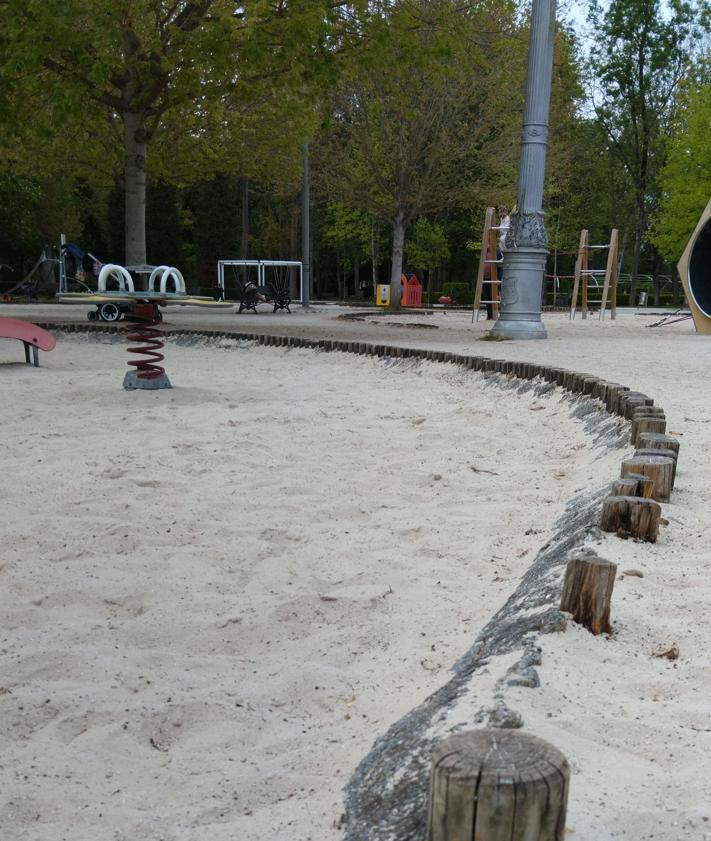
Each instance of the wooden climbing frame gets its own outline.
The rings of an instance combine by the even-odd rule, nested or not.
[[[599,319],[603,321],[609,300],[611,320],[616,318],[618,270],[617,266],[618,248],[618,229],[612,229],[609,244],[597,245],[589,245],[588,240],[588,229],[583,229],[581,233],[575,269],[574,282],[570,307],[570,318],[574,319],[577,306],[579,289],[583,290],[580,310],[583,320],[587,318],[590,303],[600,303]],[[594,250],[608,250],[606,269],[592,269],[588,267],[589,253]],[[588,296],[591,278],[594,282],[596,277],[604,277],[602,292],[601,298],[590,302]],[[596,282],[593,288],[599,288]]]
[[[500,297],[501,275],[500,267],[504,261],[496,259],[498,248],[498,232],[504,229],[494,225],[495,210],[492,206],[486,210],[482,240],[482,244],[476,282],[473,307],[472,322],[478,320],[481,304],[490,304],[492,308],[492,314],[494,319],[498,318]],[[482,299],[484,283],[490,283],[491,300]],[[485,271],[487,266],[491,266],[491,274],[490,279],[485,278]],[[494,255],[493,259],[487,255]]]

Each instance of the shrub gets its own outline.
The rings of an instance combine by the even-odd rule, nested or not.
[[[453,297],[454,304],[458,306],[471,306],[473,303],[473,295],[470,283],[461,283],[447,282],[443,284],[442,295]]]

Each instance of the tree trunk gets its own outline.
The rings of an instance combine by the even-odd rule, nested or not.
[[[393,233],[392,264],[390,284],[390,310],[398,310],[401,308],[401,294],[402,290],[401,281],[405,233],[405,221],[403,212],[399,209],[393,221]]]
[[[146,163],[147,141],[144,116],[140,113],[126,111],[123,115],[124,126],[125,162],[124,171],[125,193],[125,257],[127,265],[143,264],[147,263],[146,250]]]
[[[653,432],[662,434],[666,434],[666,420],[664,415],[660,415],[656,413],[647,413],[643,409],[633,415],[631,427],[631,443],[636,446],[640,434],[644,432]]]
[[[360,284],[360,259],[358,253],[354,253],[353,259],[354,263],[353,271],[354,285],[355,297],[359,299],[364,299],[364,294]]]
[[[372,272],[372,294],[373,300],[375,300],[377,291],[377,266],[376,259],[375,236],[375,222],[371,220],[371,250]]]
[[[249,251],[249,181],[246,177],[241,180],[241,220],[240,249],[239,251],[240,259],[248,259]],[[245,285],[249,279],[248,266],[242,267],[242,281]]]
[[[659,257],[656,247],[653,250],[652,274],[653,282],[653,306],[656,307],[660,306],[660,299],[661,281],[657,273],[659,269]]]
[[[240,259],[248,259],[249,253],[249,181],[246,177],[241,180],[241,225],[240,248]]]
[[[299,239],[299,226],[301,211],[299,206],[296,202],[291,205],[290,224],[290,248],[289,259],[292,261],[297,261],[299,257],[298,251]],[[298,287],[297,266],[289,266],[289,291],[290,297],[294,300],[298,299],[300,294]]]
[[[644,198],[642,197],[638,202],[636,215],[635,236],[631,274],[629,306],[635,306],[640,258],[645,229],[645,217]]]

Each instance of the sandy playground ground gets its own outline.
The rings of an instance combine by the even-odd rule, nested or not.
[[[18,343],[0,342],[2,392],[0,756],[0,837],[20,841],[296,839],[339,839],[343,786],[376,737],[446,680],[448,670],[511,593],[575,492],[608,484],[628,450],[596,446],[564,395],[522,394],[455,366],[262,347],[237,340],[180,339],[167,343],[167,368],[175,387],[171,392],[124,392],[120,387],[126,353],[111,337],[59,333],[56,351],[41,356],[42,368],[25,367]],[[572,625],[565,633],[542,636],[541,688],[507,690],[507,702],[522,714],[525,728],[559,746],[573,766],[567,831],[571,839],[711,839],[711,740],[708,606],[708,401],[704,387],[711,347],[687,322],[651,331],[635,315],[602,324],[548,317],[548,342],[480,344],[484,327],[463,314],[433,315],[430,330],[400,330],[411,318],[342,323],[331,310],[281,319],[267,315],[229,320],[229,328],[349,336],[559,364],[646,390],[667,411],[668,428],[682,440],[677,486],[659,542],[652,547],[605,536],[594,544],[598,553],[644,576],[620,575],[613,599],[614,636],[596,639]],[[494,682],[511,664],[502,656],[450,715],[449,725],[464,725],[491,700]],[[657,648],[676,642],[681,652],[675,663],[651,656]],[[33,317],[33,308],[12,308],[2,314]],[[183,311],[172,320],[183,329],[192,317]]]

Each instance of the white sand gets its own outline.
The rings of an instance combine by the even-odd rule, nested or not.
[[[119,345],[65,336],[38,371],[17,362],[22,350],[0,342],[2,390],[2,499],[0,720],[2,725],[0,837],[19,841],[113,839],[337,839],[342,786],[375,737],[444,681],[450,666],[514,589],[574,491],[600,486],[616,476],[621,454],[596,452],[562,397],[542,398],[505,392],[451,366],[404,363],[393,366],[371,359],[242,345],[167,347],[172,392],[125,393],[120,387],[125,355]],[[670,429],[683,435],[675,500],[664,509],[670,523],[654,547],[605,538],[596,551],[645,577],[625,577],[615,586],[613,639],[595,639],[576,629],[543,638],[542,688],[509,690],[506,700],[522,713],[527,728],[560,746],[574,767],[568,825],[571,839],[710,839],[709,632],[705,623],[708,495],[705,462],[709,432],[704,383],[711,347],[685,324],[652,334],[636,324],[554,324],[548,343],[474,343],[463,317],[439,325],[462,332],[461,349],[498,357],[539,359],[604,376],[646,390],[667,410]],[[682,651],[676,664],[651,657],[653,649],[675,641]],[[400,343],[437,345],[440,339],[412,330]],[[481,706],[485,682],[470,708]]]

